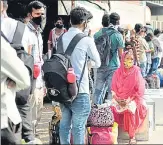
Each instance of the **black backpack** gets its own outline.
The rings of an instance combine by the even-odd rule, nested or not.
[[[110,33],[106,33],[107,30],[102,29],[102,35],[96,38],[94,38],[96,46],[100,56],[101,60],[101,67],[102,67],[105,66],[103,67],[107,66],[108,63],[111,59],[113,55],[113,54],[111,50],[111,40],[110,38],[112,34],[117,33],[117,31],[112,28],[108,28],[108,30],[111,29],[111,32]]]
[[[29,54],[25,51],[23,46],[22,45],[22,40],[25,28],[25,24],[19,21],[18,20],[16,31],[15,29],[15,33],[12,41],[11,44],[3,33],[2,31],[1,33],[5,40],[9,42],[12,47],[16,50],[17,54],[18,57],[23,61],[25,66],[26,66],[29,71],[29,73],[31,80],[31,84],[32,84],[33,78],[33,74],[34,60],[33,56]],[[18,105],[22,105],[26,104],[30,94],[31,93],[32,85],[28,88],[29,89],[22,90],[16,93],[16,104]]]
[[[72,54],[75,47],[82,38],[86,37],[86,35],[82,33],[80,33],[76,35],[75,36],[71,41],[67,48],[66,52],[64,54],[63,48],[62,37],[63,35],[59,38],[58,43],[57,50],[56,54],[53,54],[51,58],[44,63],[42,68],[44,73],[44,77],[45,85],[47,88],[47,97],[52,100],[63,104],[71,104],[76,97],[78,95],[73,96],[70,89],[79,88],[84,72],[86,64],[87,58],[87,54],[86,56],[84,65],[81,76],[79,82],[73,84],[69,84],[67,80],[67,74],[68,68],[71,68],[72,66],[70,60],[71,54]],[[73,88],[70,87],[74,86],[73,87]]]

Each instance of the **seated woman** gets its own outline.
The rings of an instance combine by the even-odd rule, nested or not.
[[[146,104],[144,99],[143,98],[145,90],[145,82],[141,74],[140,68],[134,65],[134,58],[133,51],[130,49],[122,55],[121,64],[120,68],[116,70],[116,71],[113,76],[112,81],[112,93],[113,97],[112,104],[111,108],[112,108],[115,119],[115,120],[119,125],[121,127],[125,130],[124,131],[128,132],[130,139],[129,144],[136,144],[135,134],[137,129],[138,129],[143,122],[146,116],[147,112]]]

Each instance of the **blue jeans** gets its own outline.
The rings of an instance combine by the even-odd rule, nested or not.
[[[115,69],[113,70],[107,70],[107,71],[103,69],[99,70],[101,69],[98,69],[96,75],[96,80],[94,88],[95,86],[94,96],[93,94],[94,98],[94,103],[97,104],[102,104],[104,103],[104,99],[107,91],[108,91],[108,95],[106,99],[110,100],[112,99],[111,88],[111,84],[113,75],[115,71]]]
[[[88,94],[82,93],[83,94],[78,94],[77,98],[75,99],[71,105],[67,106],[60,104],[61,109],[62,113],[62,118],[60,124],[60,132],[59,130],[60,136],[60,140],[61,144],[65,144],[70,145],[71,130],[71,126],[72,128],[73,144],[85,144],[85,132],[87,120],[91,110],[90,98]]]
[[[157,70],[159,66],[160,58],[158,57],[153,59],[152,60],[152,73],[156,71],[157,71]]]
[[[151,65],[152,64],[147,63],[146,70],[146,75],[148,75],[150,73]]]
[[[140,63],[140,67],[142,76],[145,77],[147,76],[146,71],[147,63],[145,61],[144,63]]]

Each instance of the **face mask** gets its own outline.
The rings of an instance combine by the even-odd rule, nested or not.
[[[38,17],[33,17],[32,20],[36,25],[39,25],[43,30],[46,24],[46,17],[44,16],[40,16]]]
[[[134,64],[132,60],[125,60],[124,63],[125,68],[131,68]]]
[[[61,29],[63,28],[63,24],[56,24],[56,28]]]

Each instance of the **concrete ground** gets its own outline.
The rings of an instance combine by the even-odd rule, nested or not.
[[[44,109],[42,113],[42,117],[40,122],[36,130],[38,137],[39,138],[40,138],[43,144],[48,144],[49,142],[49,129],[48,131],[49,123],[50,119],[51,121],[51,117],[53,114],[53,110],[52,112],[51,105],[49,104],[45,104],[44,107]],[[150,138],[149,136],[149,141],[145,141],[141,142],[139,140],[138,144],[163,144],[163,126],[156,126],[156,130],[155,131],[151,131]],[[124,141],[124,140],[119,144],[124,144],[128,143],[128,141]]]

